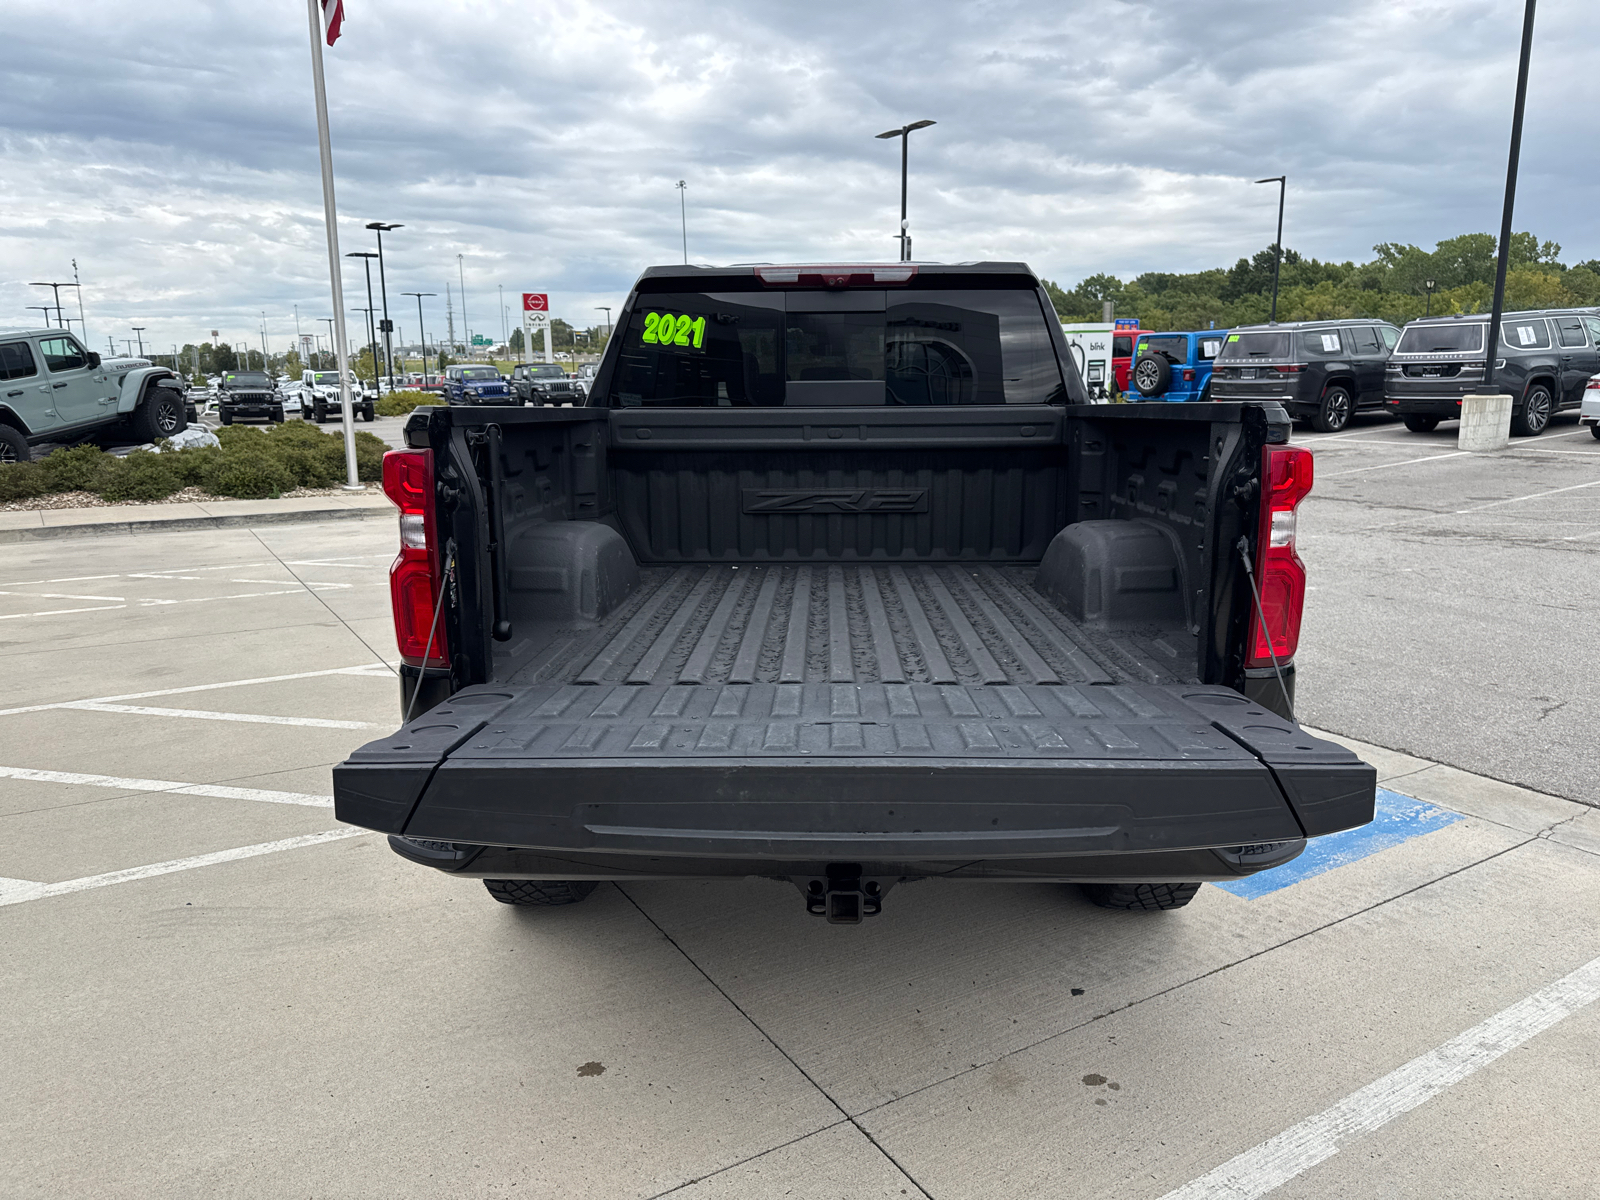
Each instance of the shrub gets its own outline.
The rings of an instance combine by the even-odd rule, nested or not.
[[[274,497],[296,486],[295,478],[283,465],[262,453],[242,453],[234,455],[225,454],[208,465],[203,475],[202,486],[213,495],[237,498],[257,499]]]
[[[174,455],[142,450],[134,450],[121,459],[112,458],[101,475],[98,492],[102,498],[111,501],[151,501],[163,499],[184,486],[172,461]]]
[[[383,416],[403,416],[424,405],[438,405],[444,402],[438,394],[407,390],[388,393],[379,398],[375,405],[375,414]]]
[[[209,465],[223,458],[224,452],[220,447],[190,447],[175,451],[164,452],[163,457],[168,462],[178,478],[180,487],[201,486]]]
[[[46,456],[39,464],[52,492],[83,490],[98,492],[101,483],[114,460],[97,446],[85,444],[69,449],[59,449]]]
[[[390,448],[382,439],[371,433],[364,431],[358,431],[355,436],[358,479],[364,482],[376,482],[382,479],[382,460]]]
[[[32,498],[49,493],[52,489],[40,463],[26,462],[0,466],[0,503]]]

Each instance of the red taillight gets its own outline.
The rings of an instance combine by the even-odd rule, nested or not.
[[[1307,368],[1307,364],[1291,364],[1289,365],[1279,365],[1274,368],[1277,372],[1287,374],[1299,373],[1304,372]]]
[[[1590,379],[1586,385],[1586,390],[1595,390],[1600,391],[1600,375]]]
[[[449,666],[449,658],[443,621],[436,622],[435,603],[442,603],[438,554],[433,542],[434,512],[433,451],[409,449],[387,452],[383,460],[383,491],[400,510],[400,551],[390,570],[391,600],[398,647],[402,661],[411,666]]]
[[[915,265],[899,264],[895,265],[820,265],[758,266],[754,268],[755,275],[766,287],[820,287],[831,288],[901,286],[908,284],[918,271]]]
[[[1182,379],[1185,381],[1193,381],[1195,378],[1195,371],[1191,368],[1185,368],[1182,373]]]
[[[1256,558],[1257,585],[1260,592],[1261,613],[1253,623],[1248,666],[1271,666],[1274,656],[1280,664],[1294,656],[1298,643],[1306,586],[1305,566],[1296,553],[1296,508],[1313,486],[1313,456],[1303,447],[1280,445],[1263,449],[1263,492]]]

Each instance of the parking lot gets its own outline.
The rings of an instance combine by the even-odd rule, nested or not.
[[[1359,418],[1340,435],[1296,434],[1316,451],[1317,489],[1301,511],[1299,544],[1312,578],[1299,659],[1299,719],[1360,743],[1385,787],[1382,826],[1260,888],[1206,887],[1186,910],[1148,914],[1101,911],[1066,886],[920,883],[894,890],[880,917],[854,928],[808,918],[793,887],[771,882],[607,885],[578,907],[540,911],[497,906],[477,881],[451,879],[396,858],[381,838],[333,821],[329,767],[398,722],[386,575],[396,536],[388,518],[8,544],[0,568],[0,646],[10,683],[0,713],[0,912],[6,963],[0,1048],[7,1196],[1167,1197],[1236,1196],[1592,1197],[1600,1084],[1600,812],[1595,578],[1600,577],[1600,445],[1569,416],[1494,457],[1457,454],[1454,424],[1419,435],[1384,417]]]

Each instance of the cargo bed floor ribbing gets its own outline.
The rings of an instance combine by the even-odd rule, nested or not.
[[[509,683],[635,684],[874,683],[947,685],[1169,683],[1194,681],[1195,641],[1182,631],[1156,628],[1111,634],[1079,626],[1031,586],[1036,568],[914,564],[874,566],[770,566],[645,568],[639,588],[598,627],[565,631]]]

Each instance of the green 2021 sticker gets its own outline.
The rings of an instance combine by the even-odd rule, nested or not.
[[[642,339],[644,343],[702,349],[706,324],[705,316],[695,318],[685,314],[675,316],[670,313],[646,312]]]

